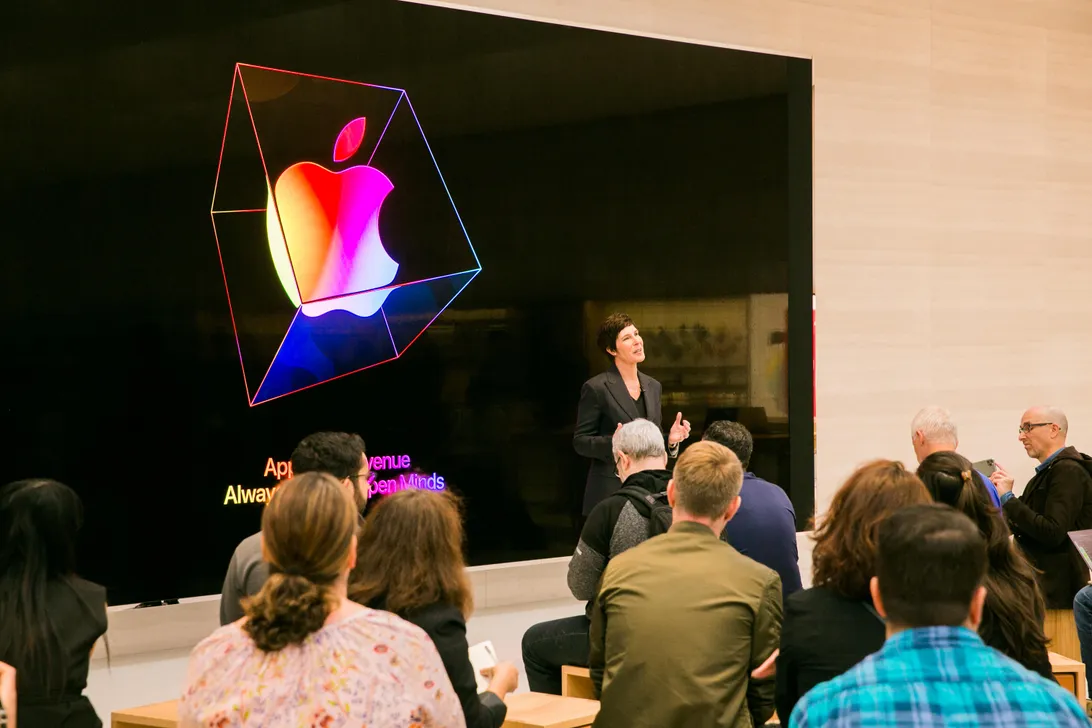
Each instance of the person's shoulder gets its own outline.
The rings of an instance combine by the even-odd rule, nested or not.
[[[612,373],[610,370],[605,370],[588,378],[585,382],[583,386],[586,389],[600,389],[605,388],[606,384]]]
[[[250,638],[242,627],[243,619],[220,627],[199,642],[191,653],[191,663],[208,668],[214,667],[220,663],[220,658],[229,653],[240,653],[249,650],[257,649]]]
[[[103,586],[76,576],[69,576],[68,581],[72,588],[79,596],[90,604],[96,606],[101,605],[105,607],[107,596],[106,588]]]
[[[243,539],[237,546],[232,557],[237,561],[250,561],[256,559],[261,560],[261,533],[258,532]]]
[[[460,609],[452,604],[444,602],[439,602],[412,610],[400,616],[407,621],[429,632],[445,626],[453,626],[462,625],[465,629],[465,618]]]

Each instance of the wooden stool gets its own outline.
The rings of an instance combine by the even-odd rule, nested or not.
[[[1071,659],[1063,655],[1050,651],[1049,657],[1054,677],[1062,687],[1074,694],[1080,705],[1084,706],[1087,695],[1086,670],[1085,665],[1079,661]]]
[[[561,671],[562,681],[561,696],[589,699],[596,699],[589,668],[573,666],[562,666]]]
[[[111,715],[111,728],[177,728],[179,724],[178,711],[178,701],[174,700],[118,711],[114,711]]]
[[[1074,660],[1081,661],[1080,645],[1072,609],[1047,609],[1044,624],[1044,632],[1050,641],[1049,650]]]
[[[517,693],[509,695],[505,702],[508,707],[507,717],[501,728],[584,728],[591,725],[599,711],[599,701],[537,693]]]

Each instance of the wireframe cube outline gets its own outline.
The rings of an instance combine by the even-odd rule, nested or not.
[[[407,93],[401,89],[236,63],[211,209],[211,215],[248,402],[253,406],[398,359],[481,271],[481,266]],[[342,175],[356,175],[372,186],[371,211],[344,207],[343,186],[326,197],[305,186],[304,212],[285,225],[283,189],[295,194],[301,181],[322,185]],[[319,207],[338,221],[317,232],[307,225]],[[354,154],[369,162],[335,172],[320,165],[347,163]],[[395,223],[380,225],[379,210],[389,192],[394,209],[383,214]],[[293,93],[307,113],[292,111]],[[338,108],[326,114],[314,112],[324,103]],[[309,277],[301,287],[296,266]],[[277,148],[263,142],[263,128]],[[343,228],[356,232],[342,240]],[[335,127],[342,132],[326,140]],[[315,239],[325,248],[316,253]],[[384,245],[396,251],[392,259]]]

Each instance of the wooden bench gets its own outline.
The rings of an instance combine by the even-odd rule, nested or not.
[[[509,695],[505,702],[508,707],[507,716],[502,728],[585,728],[593,723],[599,711],[599,702],[595,700],[535,693],[516,693]]]
[[[599,711],[599,701],[534,693],[518,693],[507,696],[508,714],[503,728],[584,728],[591,725]],[[112,712],[111,728],[177,728],[179,724],[178,713],[178,701],[170,701]]]
[[[595,699],[594,690],[589,668],[572,666],[562,666],[561,671],[562,681],[561,696],[589,699]]]
[[[111,716],[111,728],[175,728],[179,725],[178,710],[178,701],[174,700],[113,712]]]
[[[1080,705],[1084,706],[1087,695],[1086,670],[1085,665],[1079,661],[1069,658],[1057,653],[1050,652],[1049,657],[1054,677],[1062,687],[1074,694]]]

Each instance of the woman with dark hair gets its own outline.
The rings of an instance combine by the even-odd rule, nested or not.
[[[287,728],[296,726],[355,725],[392,726],[463,726],[462,712],[435,648],[421,630],[393,615],[365,608],[347,599],[348,575],[356,560],[358,513],[349,493],[332,475],[310,472],[281,483],[262,515],[262,549],[271,574],[259,592],[244,600],[245,617],[216,631],[197,646],[191,656],[188,678],[179,709],[182,726]]]
[[[987,544],[989,565],[986,581],[986,600],[979,633],[985,643],[1047,679],[1054,680],[1047,650],[1048,641],[1044,631],[1046,608],[1033,568],[1011,540],[1011,533],[975,472],[972,463],[956,452],[947,451],[931,454],[920,463],[917,473],[936,502],[946,504],[964,513],[975,523]]]
[[[512,663],[501,662],[492,669],[488,689],[479,696],[474,671],[469,659],[465,624],[473,609],[472,593],[463,558],[463,529],[459,502],[450,491],[435,492],[417,489],[408,489],[389,495],[376,504],[366,520],[360,539],[357,562],[360,566],[350,576],[349,598],[373,608],[388,610],[421,627],[437,647],[450,680],[459,697],[468,728],[500,728],[506,716],[505,696],[517,688],[518,672]]]
[[[931,502],[930,496],[919,478],[897,461],[876,460],[858,468],[836,493],[826,514],[812,536],[815,543],[812,554],[813,587],[794,593],[786,600],[782,627],[780,651],[776,663],[776,712],[786,722],[797,701],[814,686],[840,675],[883,646],[886,634],[885,624],[872,603],[869,587],[877,554],[877,532],[879,524],[889,515],[906,506]]]
[[[622,424],[638,419],[647,419],[662,428],[661,399],[662,386],[656,379],[638,371],[637,365],[645,360],[643,340],[632,319],[624,313],[616,313],[607,317],[600,326],[597,335],[597,347],[612,361],[607,370],[586,381],[581,390],[573,441],[576,453],[591,460],[585,488],[582,515],[587,517],[596,504],[621,487],[621,483],[615,471],[611,442],[613,434]],[[681,442],[690,436],[690,424],[679,411],[670,427],[666,440],[669,457],[676,457]]]
[[[84,696],[92,648],[107,629],[105,588],[75,577],[76,537],[82,525],[82,505],[74,490],[54,480],[36,479],[13,482],[0,490],[0,659],[17,670],[18,714],[22,726],[62,726],[74,728],[98,728],[102,724],[89,700]]]

